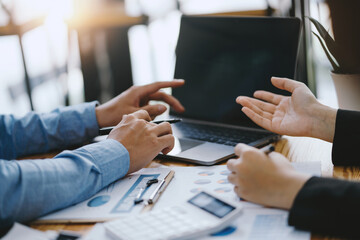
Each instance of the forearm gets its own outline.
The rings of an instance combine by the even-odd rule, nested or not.
[[[127,150],[118,142],[114,140],[106,140],[95,144],[88,145],[73,151],[65,151],[56,156],[54,159],[38,160],[8,161],[0,160],[0,181],[1,185],[0,192],[0,226],[5,227],[15,221],[23,222],[34,219],[55,210],[63,208],[82,201],[88,198],[110,183],[123,176],[127,173],[129,166],[129,156]]]
[[[353,166],[355,165],[358,166],[360,165],[360,157],[358,153],[358,149],[360,141],[360,112],[356,111],[338,110],[336,121],[335,133],[332,152],[332,160],[334,165]]]
[[[303,187],[298,194],[290,211],[289,218],[289,224],[296,227],[314,232],[335,235],[342,235],[350,237],[359,237],[358,224],[354,219],[357,219],[360,213],[359,203],[360,201],[360,184],[334,179],[326,178],[312,177]]]
[[[13,116],[0,116],[0,158],[5,159],[14,159],[20,156],[47,152],[56,149],[64,149],[70,146],[79,145],[96,136],[98,132],[98,126],[95,114],[95,102],[68,107],[60,108],[46,114],[30,113],[22,118],[16,118]]]

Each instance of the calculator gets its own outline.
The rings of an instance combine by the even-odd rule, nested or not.
[[[144,239],[151,240],[191,239],[220,231],[229,225],[237,217],[241,214],[242,210],[241,203],[232,203],[213,195],[206,191],[202,191],[197,194],[181,205],[177,205],[136,215],[132,215],[124,217],[104,223],[106,233],[115,239],[138,240]]]

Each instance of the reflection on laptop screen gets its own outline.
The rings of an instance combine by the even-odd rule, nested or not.
[[[173,90],[173,95],[180,100],[187,110],[182,115],[170,113],[181,117],[246,126],[256,126],[241,111],[241,106],[235,103],[236,97],[240,95],[252,96],[255,90],[265,90],[283,94],[287,93],[272,86],[270,80],[271,76],[275,76],[293,78],[296,64],[300,24],[299,19],[289,18],[284,19],[278,18],[249,18],[227,17],[190,17],[182,16],[180,32],[176,53],[177,57],[176,61],[175,78],[182,78],[186,80],[185,86]]]

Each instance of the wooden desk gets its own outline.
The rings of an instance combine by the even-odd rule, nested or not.
[[[338,178],[353,179],[360,179],[360,173],[359,168],[349,167],[344,168],[342,167],[333,167],[331,160],[331,152],[332,144],[316,139],[301,137],[289,137],[285,136],[276,145],[276,151],[282,153],[292,161],[294,162],[317,161],[321,161],[322,169],[322,175],[330,177],[333,176]],[[67,230],[76,231],[80,233],[85,233],[92,228],[93,224],[42,224],[40,225],[30,224],[31,227],[40,230]],[[194,166],[193,164],[179,163],[180,162],[170,161],[155,160],[147,167],[156,167],[160,164],[171,166]],[[328,240],[337,238],[330,238],[313,234],[311,239],[315,240],[326,239]]]

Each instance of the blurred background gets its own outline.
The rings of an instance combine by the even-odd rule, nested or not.
[[[174,74],[176,42],[179,30],[180,18],[181,14],[199,14],[249,16],[296,16],[300,18],[311,16],[320,21],[331,33],[332,27],[329,7],[326,2],[317,0],[123,0],[0,0],[0,90],[1,114],[11,113],[22,116],[29,111],[47,112],[59,106],[71,105],[93,100],[106,101],[133,85],[141,85],[157,81],[171,80]],[[303,33],[299,57],[296,79],[305,82],[310,87],[320,100],[336,108],[337,102],[333,84],[330,75],[330,65],[318,41],[313,38],[311,25],[306,21],[303,25]]]

